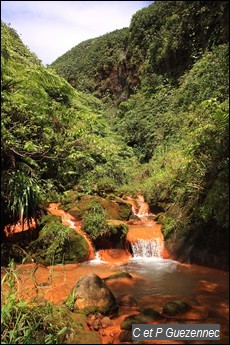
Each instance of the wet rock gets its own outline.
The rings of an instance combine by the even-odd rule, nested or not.
[[[98,253],[101,259],[108,262],[114,263],[127,262],[132,256],[132,254],[126,250],[122,249],[112,248],[114,249],[108,249],[98,250]],[[111,278],[108,279],[113,279],[120,278],[115,276]],[[120,277],[121,278],[130,278],[130,276],[126,275],[126,277]],[[116,241],[113,242],[116,243]]]
[[[112,325],[112,322],[108,316],[106,316],[102,318],[101,322],[102,328],[107,328],[107,327]]]
[[[118,272],[114,274],[104,278],[104,281],[106,281],[114,279],[125,278],[132,279],[132,275],[128,274],[130,273],[124,272]]]
[[[129,217],[131,213],[131,206],[123,203],[119,203],[114,201],[112,201],[107,198],[103,198],[99,196],[95,196],[85,195],[79,200],[75,199],[75,200],[72,198],[69,205],[68,206],[68,212],[76,217],[76,216],[82,218],[83,214],[89,210],[90,210],[93,204],[98,203],[102,206],[102,207],[107,213],[110,219],[127,220],[128,220]]]
[[[89,314],[87,320],[87,324],[88,326],[93,328],[94,321],[96,320],[96,314]]]
[[[93,326],[94,330],[98,331],[100,327],[101,329],[102,325],[102,324],[100,319],[98,318],[96,319],[95,320],[93,324]]]
[[[148,322],[148,317],[147,317],[142,314],[137,314],[139,315],[132,315],[125,318],[121,324],[121,328],[128,331],[132,330],[132,324],[144,324]]]
[[[137,306],[137,303],[133,295],[129,294],[124,294],[126,295],[119,296],[117,300],[118,304],[118,305],[123,306],[132,307]]]
[[[155,310],[151,308],[147,308],[143,310],[142,313],[145,316],[152,319],[160,319],[164,317],[160,314],[160,313]]]
[[[104,314],[108,314],[112,313],[116,311],[118,307],[115,297],[102,279],[97,275],[92,273],[79,279],[67,298],[65,304],[71,309],[83,310],[87,315],[91,312],[100,312]]]
[[[122,342],[132,342],[132,331],[129,331],[125,330],[121,332],[119,336],[119,341]]]
[[[176,301],[171,301],[167,303],[163,306],[163,314],[166,315],[173,316],[175,315],[184,313],[188,311],[191,307],[186,303],[182,301],[178,300]]]
[[[88,245],[84,237],[76,232],[76,231],[62,224],[58,221],[54,221],[52,220],[45,225],[40,232],[38,239],[32,242],[29,247],[29,251],[31,255],[34,259],[36,263],[42,264],[46,266],[58,264],[63,263],[63,258],[65,263],[74,263],[83,261],[87,257],[88,253]]]

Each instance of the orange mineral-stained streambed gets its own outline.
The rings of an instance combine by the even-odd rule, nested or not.
[[[74,229],[86,239],[88,246],[89,253],[87,259],[90,260],[94,258],[95,256],[94,249],[92,243],[90,239],[86,234],[85,232],[81,230],[81,221],[77,220],[71,215],[63,210],[61,210],[58,208],[60,204],[56,203],[50,203],[48,208],[46,209],[52,214],[61,217],[63,225],[65,225],[70,227],[73,229]]]
[[[180,264],[169,259],[164,247],[164,243],[160,225],[153,221],[148,205],[141,196],[135,200],[130,198],[125,201],[133,206],[134,213],[139,217],[127,222],[129,229],[126,240],[133,250],[132,256],[129,250],[113,249],[115,248],[99,250],[96,254],[89,238],[81,229],[81,222],[73,217],[69,213],[59,209],[59,204],[53,203],[49,204],[48,211],[53,214],[62,218],[64,224],[74,229],[85,237],[89,247],[88,261],[84,263],[52,266],[46,267],[40,264],[32,263],[16,266],[18,270],[18,294],[29,300],[31,304],[35,301],[40,304],[50,301],[58,305],[62,304],[79,278],[93,272],[103,278],[120,271],[126,271],[132,275],[132,279],[125,278],[114,280],[108,280],[106,283],[117,299],[123,294],[132,294],[138,303],[136,307],[119,306],[118,314],[111,319],[111,324],[103,330],[100,336],[102,344],[121,344],[120,335],[122,331],[121,324],[125,317],[137,314],[145,308],[151,307],[161,313],[165,302],[181,299],[193,306],[186,314],[175,319],[165,319],[162,323],[216,323],[221,325],[221,344],[228,344],[228,318],[229,314],[228,303],[228,273],[213,269],[186,264]],[[140,247],[148,248],[150,243],[155,243],[153,247],[160,246],[155,262],[148,254],[142,257],[139,252]],[[160,341],[153,340],[145,342],[158,344],[173,343],[188,343],[184,341]],[[20,232],[20,227],[18,223],[15,232]],[[11,236],[14,231],[13,227],[9,227]],[[4,267],[1,272],[4,274]],[[24,233],[28,229],[24,228]],[[90,331],[86,324],[86,329]]]

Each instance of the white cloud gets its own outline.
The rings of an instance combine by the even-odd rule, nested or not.
[[[52,62],[58,57],[79,43],[87,39],[97,37],[114,30],[129,26],[133,14],[138,10],[149,5],[153,1],[1,1],[2,15],[2,20],[8,24],[10,21],[12,27],[20,34],[23,41],[42,61],[45,65]]]

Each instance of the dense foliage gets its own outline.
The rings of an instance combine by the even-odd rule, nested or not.
[[[2,127],[1,131],[2,139],[2,187],[1,191],[3,223],[37,215],[38,205],[42,198],[46,200],[53,200],[58,198],[58,194],[76,185],[82,179],[83,188],[89,188],[93,183],[98,182],[105,177],[110,178],[115,184],[124,182],[126,172],[122,167],[125,161],[132,157],[132,150],[126,147],[119,136],[112,133],[103,115],[103,107],[99,100],[90,95],[85,95],[76,91],[63,79],[56,75],[53,71],[42,66],[38,59],[24,46],[17,34],[13,29],[2,23]]]
[[[32,217],[40,217],[42,207],[48,202],[65,201],[74,197],[73,214],[80,215],[76,200],[84,205],[83,228],[92,238],[98,250],[102,238],[106,236],[119,247],[127,231],[126,227],[118,228],[107,220],[108,198],[102,209],[99,203],[89,204],[91,198],[122,196],[142,194],[154,210],[162,210],[155,217],[156,221],[162,223],[162,230],[170,253],[175,259],[220,268],[228,268],[229,218],[229,53],[228,37],[229,11],[229,1],[155,1],[149,6],[139,11],[133,16],[130,27],[81,43],[59,58],[49,67],[44,67],[38,58],[25,47],[15,30],[2,23],[1,78],[2,112],[1,125],[1,214],[2,226]],[[81,328],[65,311],[48,304],[30,308],[25,301],[18,299],[17,282],[17,273],[12,262],[2,280],[2,318],[1,323],[3,343],[63,343],[71,332],[77,337]],[[30,244],[31,255],[44,264],[76,261],[69,249],[78,248],[77,253],[80,262],[87,254],[87,244],[82,236],[62,225],[60,220],[51,215],[40,220],[40,239]],[[129,219],[130,208],[116,211],[124,219]],[[42,252],[39,259],[39,250],[44,248],[48,258]],[[4,252],[11,255],[6,242]],[[76,237],[70,241],[70,235]],[[74,343],[83,342],[78,339]]]
[[[23,45],[15,31],[3,24],[2,71],[2,208],[5,221],[11,221],[36,214],[41,199],[56,201],[62,193],[73,188],[82,195],[95,193],[104,196],[108,193],[126,194],[143,193],[153,207],[160,206],[164,213],[158,216],[158,221],[162,221],[164,234],[176,257],[183,257],[182,252],[186,253],[186,260],[217,265],[218,258],[224,264],[228,250],[228,150],[229,146],[228,103],[229,79],[228,55],[229,51],[228,38],[228,1],[155,1],[149,6],[139,11],[133,16],[130,27],[83,42],[59,58],[46,69],[32,53]],[[99,211],[91,215],[96,219],[100,215]],[[58,77],[54,69],[68,81]],[[92,93],[102,100],[93,97]]]
[[[123,137],[126,143],[133,149],[141,164],[133,170],[133,176],[128,183],[120,187],[120,193],[130,193],[134,191],[143,193],[151,204],[163,207],[166,212],[157,218],[162,222],[165,237],[175,244],[175,239],[184,238],[183,245],[177,251],[179,256],[186,246],[190,248],[187,261],[193,257],[201,263],[206,259],[199,257],[203,247],[207,247],[207,261],[211,261],[216,265],[216,255],[226,262],[225,256],[228,250],[226,243],[228,236],[228,155],[229,141],[228,112],[229,72],[228,61],[229,3],[225,1],[155,1],[153,4],[137,12],[133,17],[123,42],[124,59],[123,64],[123,74],[126,78],[123,90],[128,90],[129,99],[122,99],[110,88],[110,97],[120,103],[115,110],[107,112],[114,127]],[[102,63],[107,57],[108,48],[100,49],[102,37],[93,40],[101,59],[94,60],[94,73],[100,69]],[[65,59],[70,59],[76,70],[83,63],[77,54],[73,54],[81,48],[78,46],[65,54]],[[65,64],[63,55],[52,64],[66,79],[65,68],[71,69],[69,63]],[[106,80],[101,75],[100,80],[95,80],[96,86],[90,90],[107,103],[108,99],[94,91]],[[106,36],[116,47],[118,40],[118,32]],[[117,74],[117,65],[112,73],[105,75],[108,82],[108,75],[112,86],[114,81],[112,76]],[[90,59],[89,50],[83,49],[86,60]],[[85,73],[91,74],[85,63]],[[76,81],[74,85],[78,90],[80,84]]]
[[[115,31],[100,37],[83,42],[76,46],[53,62],[51,66],[77,89],[90,92],[107,102],[112,99],[115,104],[122,102],[138,89],[140,85],[154,88],[171,79],[175,84],[179,76],[189,69],[195,61],[201,57],[205,50],[228,41],[229,7],[228,1],[154,1],[151,5],[137,12],[133,17],[129,28]]]
[[[30,272],[34,283],[34,289],[37,293],[33,300],[28,303],[20,294],[18,283],[20,276],[20,271],[22,267],[18,266],[16,269],[14,262],[11,261],[1,281],[1,344],[61,344],[70,343],[70,338],[74,344],[82,343],[86,339],[88,343],[93,343],[93,336],[90,337],[89,333],[84,330],[85,317],[82,315],[75,316],[65,306],[57,306],[43,299],[43,303],[39,303],[38,288],[36,285],[36,278],[34,272]],[[52,279],[52,272],[49,278]]]
[[[118,97],[123,100],[127,98],[129,94],[127,81],[126,56],[126,49],[128,37],[128,29],[124,28],[104,35],[95,39],[90,39],[81,43],[64,54],[50,65],[73,86],[77,88],[78,90],[92,93],[100,98],[104,98],[108,101],[110,97],[114,99]]]
[[[72,263],[84,261],[87,257],[88,251],[88,246],[85,238],[74,230],[60,223],[60,218],[53,216],[43,216],[40,223],[44,222],[44,226],[40,225],[41,229],[39,233],[39,237],[29,245],[28,250],[31,254],[31,256],[36,263],[40,263],[47,266],[51,265]]]

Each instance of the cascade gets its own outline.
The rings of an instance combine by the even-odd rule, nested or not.
[[[150,217],[154,215],[150,211],[149,205],[144,201],[144,197],[139,195],[137,198],[138,207],[134,207],[132,204],[132,211],[135,216],[139,218],[140,226],[130,226],[129,233],[127,238],[130,243],[134,259],[135,258],[139,257],[146,258],[155,257],[162,258],[164,251],[164,240],[163,235],[161,231],[161,226],[151,219]]]
[[[75,230],[84,237],[88,244],[89,251],[89,255],[88,259],[91,260],[95,258],[94,248],[92,244],[91,240],[83,230],[81,230],[81,223],[68,213],[63,210],[59,209],[59,205],[61,204],[55,203],[50,203],[48,208],[47,209],[50,213],[55,215],[61,217],[62,221],[63,224]]]
[[[162,239],[157,238],[157,239],[146,240],[142,239],[138,239],[134,242],[131,242],[131,246],[133,255],[133,257],[137,258],[138,257],[148,258],[149,257],[155,257],[162,258],[163,256],[163,248],[164,248]]]

